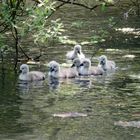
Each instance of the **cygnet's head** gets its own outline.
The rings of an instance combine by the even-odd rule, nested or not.
[[[55,72],[59,72],[60,66],[58,65],[60,64],[55,61],[52,61],[48,63],[49,72],[52,72],[50,73]]]
[[[75,45],[74,47],[74,51],[75,53],[79,53],[80,55],[81,51],[81,45]]]
[[[103,55],[99,57],[99,61],[100,65],[104,66],[105,65],[107,61],[107,57],[104,55]]]
[[[91,66],[91,62],[90,59],[86,59],[88,58],[84,59],[82,63],[80,64],[81,68],[83,66],[85,68],[89,68]]]
[[[20,73],[25,74],[29,72],[29,66],[26,64],[22,64],[20,67]]]
[[[75,58],[73,61],[73,63],[71,67],[78,67],[76,68],[80,67],[81,61],[79,58]]]

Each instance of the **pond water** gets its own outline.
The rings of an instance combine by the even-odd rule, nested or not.
[[[132,38],[132,35],[125,35],[118,32],[115,34],[113,39],[103,45],[106,47],[99,49],[96,53],[92,46],[83,45],[83,50],[87,57],[91,57],[93,53],[92,64],[97,65],[96,57],[102,54],[104,54],[116,62],[118,68],[115,73],[102,76],[70,79],[61,79],[55,85],[49,84],[47,78],[44,82],[22,83],[17,80],[18,75],[15,74],[12,70],[13,66],[8,63],[0,64],[0,139],[3,140],[94,140],[139,140],[140,138],[140,76],[140,52],[138,38]],[[69,27],[67,33],[70,38],[77,40],[79,42],[88,40],[88,37],[92,34],[92,30],[97,30],[97,28],[104,24],[105,15],[104,14],[97,17],[94,13],[90,13],[84,9],[80,9],[77,7],[72,9],[65,7],[65,13],[60,10],[56,16],[61,18],[64,22],[65,26]],[[58,46],[50,46],[47,50],[45,57],[42,59],[49,61],[53,59],[59,62],[65,62],[65,52],[73,47],[71,46],[65,47],[62,44],[58,50]],[[88,25],[78,31],[70,27],[71,23],[76,21],[86,21]],[[127,24],[125,27],[138,27],[140,22],[134,18],[119,25],[120,28]],[[64,113],[74,112],[86,114],[78,117],[64,117],[62,118],[54,115]],[[36,66],[31,68],[44,71],[48,70],[43,66]],[[108,16],[115,13],[108,13]]]

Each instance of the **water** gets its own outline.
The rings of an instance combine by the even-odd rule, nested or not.
[[[83,49],[85,54],[90,58],[94,52],[92,60],[92,65],[97,65],[96,57],[102,54],[104,54],[116,62],[118,69],[115,73],[109,75],[103,76],[70,79],[57,81],[55,85],[50,84],[47,79],[43,82],[25,83],[27,82],[22,83],[17,80],[18,75],[13,72],[11,64],[5,63],[2,70],[2,63],[0,66],[0,110],[0,140],[23,140],[27,139],[32,140],[95,140],[140,140],[140,128],[135,125],[132,121],[140,122],[140,75],[139,71],[140,67],[140,54],[138,38],[133,38],[131,36],[119,34],[111,35],[122,39],[119,43],[117,38],[113,39],[102,45],[106,46],[95,52],[93,47],[84,45]],[[67,34],[73,39],[80,41],[86,41],[91,34],[91,28],[95,29],[96,24],[100,27],[104,21],[102,16],[96,17],[93,12],[89,17],[86,11],[82,9],[78,14],[78,20],[87,20],[89,26],[77,31],[76,29],[68,28]],[[67,50],[71,49],[71,46],[65,47],[61,44],[59,47],[63,47],[63,51],[56,46],[50,46],[47,50],[46,54],[43,59],[44,62],[52,60],[52,58],[61,62],[65,62],[65,54]],[[75,21],[76,15],[73,15],[79,8],[75,9],[64,17],[63,13],[58,13],[66,25],[69,25]],[[87,114],[85,117],[70,117],[64,118],[54,117],[53,114],[62,113],[68,113],[70,112],[77,112]],[[42,71],[46,71],[45,66],[36,66],[31,69],[41,69]],[[137,26],[138,22],[134,24],[134,18],[131,22],[133,28]],[[71,13],[73,18],[68,18]],[[124,41],[126,37],[128,37],[128,41]],[[97,21],[93,24],[92,26],[92,21]],[[127,25],[131,23],[126,21]]]

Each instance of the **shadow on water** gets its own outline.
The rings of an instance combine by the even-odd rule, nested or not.
[[[10,136],[14,136],[16,133],[20,133],[29,131],[29,129],[24,127],[23,128],[23,124],[17,122],[17,118],[19,118],[21,117],[21,113],[20,112],[19,107],[22,103],[22,101],[19,95],[19,94],[15,88],[16,82],[16,76],[13,71],[9,68],[8,68],[3,64],[2,66],[1,64],[0,71],[1,75],[0,76],[0,98],[1,102],[0,103],[0,135],[2,139],[2,136],[9,138]]]
[[[27,139],[32,140],[90,140],[94,139],[97,140],[118,140],[122,139],[133,140],[140,140],[140,134],[139,124],[140,118],[140,80],[140,53],[139,49],[135,43],[131,44],[126,44],[130,42],[119,42],[114,39],[114,41],[111,45],[112,48],[103,48],[93,56],[92,62],[93,66],[98,64],[96,59],[99,55],[104,54],[108,56],[108,58],[114,60],[118,67],[115,73],[93,77],[80,77],[73,79],[46,79],[45,81],[31,82],[19,82],[17,77],[9,66],[9,64],[4,65],[4,67],[0,65],[0,118],[0,139],[5,140],[23,140]],[[52,52],[52,48],[48,48],[48,55],[46,59],[49,61],[53,58],[59,62],[65,62],[65,54],[67,50],[72,48],[69,45],[68,48],[64,47],[65,50],[57,49],[58,46],[54,46]],[[84,11],[84,18],[83,15],[78,16],[78,20],[84,19],[88,18],[89,26],[86,27],[86,31],[96,28],[95,24],[92,26],[94,20],[99,26],[102,17],[98,17],[95,21],[95,16],[91,15],[88,17],[89,12]],[[71,112],[75,112],[87,114],[87,116],[71,117],[64,118],[54,117],[53,114],[62,113],[69,113]],[[70,30],[68,30],[68,35],[75,39],[82,40],[86,36],[90,35],[91,33],[82,35],[81,31],[86,32],[82,28],[78,33]],[[76,16],[70,17],[71,12],[75,14],[75,11],[70,10],[70,14],[65,17],[63,12],[58,16],[63,17],[65,25],[69,25],[74,21]],[[91,46],[87,47],[83,46],[84,53],[89,57],[92,55]],[[117,47],[117,43],[122,46]],[[67,27],[70,29],[71,25]]]

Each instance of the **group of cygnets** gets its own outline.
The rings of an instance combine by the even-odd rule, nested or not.
[[[62,67],[60,67],[60,64],[54,60],[48,63],[49,72],[48,73],[48,77],[55,78],[74,78],[80,76],[88,76],[95,75],[93,76],[102,75],[107,71],[114,70],[116,69],[115,62],[107,59],[108,58],[104,55],[103,55],[98,58],[99,62],[97,66],[91,66],[91,60],[85,57],[85,56],[82,51],[81,45],[75,45],[73,50],[68,52],[67,51],[66,58],[72,62],[71,67],[66,67],[68,68]],[[37,71],[29,71],[29,66],[26,64],[22,64],[20,67],[20,72],[21,72],[19,76],[19,80],[30,81],[43,80],[47,77],[46,76],[43,72]]]

